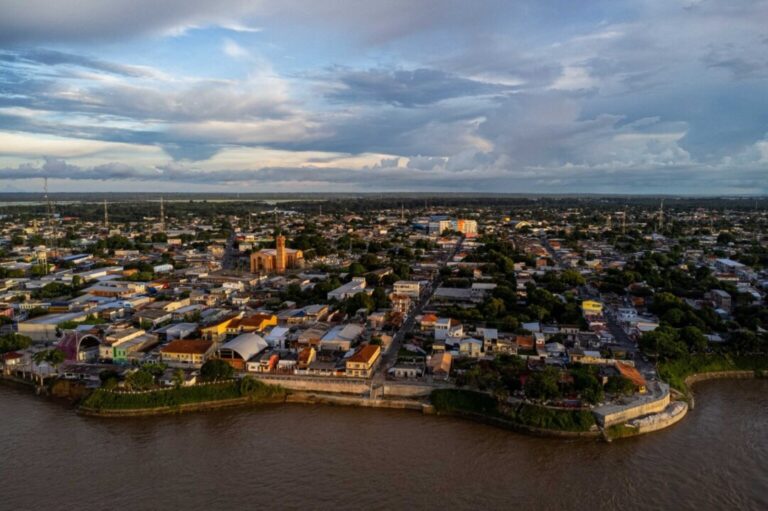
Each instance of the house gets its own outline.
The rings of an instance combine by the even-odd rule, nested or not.
[[[460,340],[458,344],[458,351],[461,356],[466,357],[477,358],[482,356],[483,341],[473,338],[467,337]]]
[[[455,338],[463,336],[463,325],[457,320],[449,318],[440,318],[435,322],[434,329],[434,336],[436,340],[444,340],[448,338]]]
[[[584,300],[581,305],[582,311],[585,316],[596,315],[602,314],[603,307],[603,303],[593,300]]]
[[[355,377],[370,378],[380,357],[381,349],[379,345],[373,345],[369,344],[364,346],[353,355],[346,360],[346,375],[350,377]]]
[[[429,314],[429,313],[421,316],[419,323],[421,331],[427,331],[434,330],[435,324],[439,318],[434,314]]]
[[[640,372],[634,367],[628,364],[620,362],[616,362],[615,366],[621,376],[631,381],[639,393],[646,393],[647,389],[647,382]]]
[[[214,342],[206,340],[175,340],[164,346],[160,351],[161,361],[172,367],[191,368],[200,368],[214,351]]]
[[[429,369],[431,373],[435,378],[444,379],[448,378],[450,374],[452,363],[452,357],[450,353],[444,351],[432,355],[428,362]]]

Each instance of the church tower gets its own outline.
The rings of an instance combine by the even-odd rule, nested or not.
[[[286,264],[285,237],[282,235],[276,235],[276,250],[275,271],[278,273],[284,273],[286,268]]]

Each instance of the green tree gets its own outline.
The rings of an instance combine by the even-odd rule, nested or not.
[[[29,337],[15,333],[10,333],[0,337],[0,353],[5,353],[14,351],[24,349],[30,346],[31,340]]]
[[[148,371],[144,369],[140,369],[128,375],[125,380],[126,384],[130,390],[138,391],[143,390],[149,390],[155,386],[155,377]]]
[[[230,364],[223,360],[219,359],[211,359],[204,363],[200,370],[201,378],[205,381],[214,381],[233,378],[234,370]]]
[[[531,399],[545,401],[557,398],[561,395],[560,389],[558,384],[559,380],[560,372],[553,367],[547,366],[544,370],[532,373],[525,384],[525,396]]]

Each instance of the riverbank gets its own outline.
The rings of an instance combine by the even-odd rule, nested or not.
[[[695,400],[692,388],[697,383],[710,380],[725,379],[754,379],[758,377],[764,377],[764,373],[751,370],[736,370],[734,371],[716,371],[692,374],[685,378],[684,382],[686,389],[686,396],[691,410],[695,408]]]
[[[459,389],[451,390],[444,389],[434,391],[430,398],[436,414],[461,417],[519,432],[541,436],[568,438],[600,438],[602,434],[592,413],[587,410],[568,410],[551,408],[524,403],[507,406],[501,406],[497,400],[485,393]]]
[[[251,379],[243,379],[199,384],[191,386],[139,391],[127,391],[96,389],[84,399],[78,408],[78,413],[89,416],[110,417],[135,417],[209,410],[245,405],[279,403],[286,402],[287,391],[278,386],[270,385]]]
[[[672,387],[682,393],[686,398],[690,397],[689,377],[692,383],[706,379],[718,378],[717,374],[722,374],[721,378],[736,378],[761,376],[768,371],[768,356],[736,356],[728,354],[705,355],[701,354],[670,361],[660,363],[658,369],[660,377]],[[745,376],[748,372],[752,376]]]

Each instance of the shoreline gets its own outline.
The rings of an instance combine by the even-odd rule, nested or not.
[[[78,415],[97,418],[137,418],[181,414],[260,405],[289,404],[312,404],[419,411],[423,414],[460,418],[509,430],[518,433],[541,437],[569,439],[603,439],[608,442],[618,439],[635,437],[666,429],[682,421],[696,405],[692,389],[695,384],[704,381],[724,379],[757,379],[756,370],[735,370],[698,373],[687,376],[684,381],[687,391],[684,395],[688,401],[685,408],[677,414],[660,419],[657,423],[639,428],[629,426],[625,423],[589,431],[574,431],[540,428],[523,424],[488,414],[460,410],[438,411],[428,399],[386,399],[344,394],[288,390],[283,396],[269,397],[243,397],[205,401],[177,405],[146,408],[120,409],[91,408],[81,405],[75,405],[75,411]],[[2,374],[0,381],[10,386],[28,388],[34,392],[38,386],[33,382]],[[642,417],[648,417],[660,414],[650,414]]]
[[[689,401],[690,408],[692,411],[695,407],[695,399],[693,389],[695,384],[706,381],[724,379],[760,379],[754,370],[734,370],[730,371],[716,371],[692,374],[686,377],[684,381],[686,387],[685,394]]]

